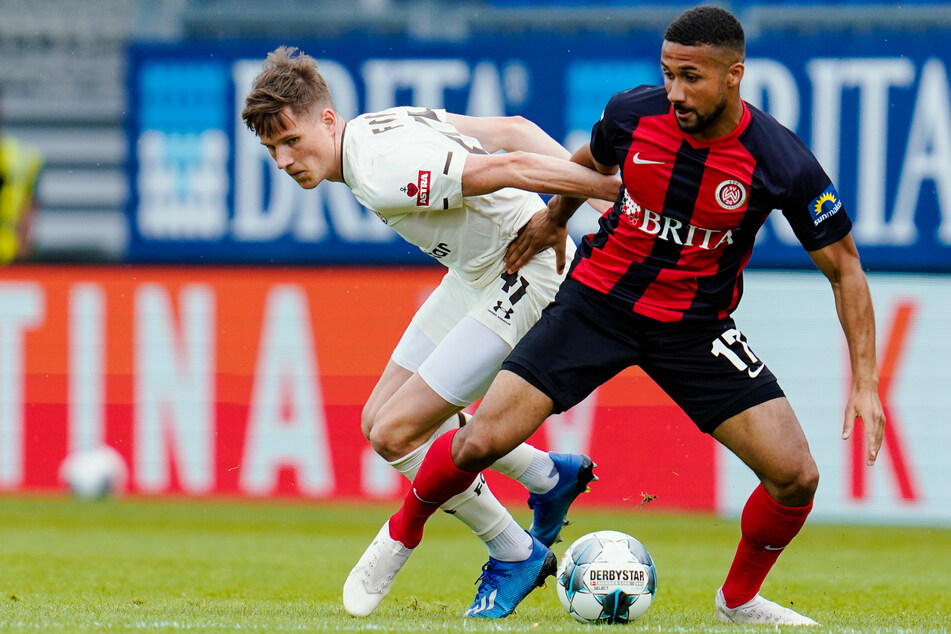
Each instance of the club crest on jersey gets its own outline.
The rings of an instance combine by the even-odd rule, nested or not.
[[[743,184],[735,180],[727,180],[720,183],[716,188],[715,195],[718,204],[725,209],[729,210],[733,210],[738,208],[745,202],[747,194],[746,189]]]
[[[809,207],[813,221],[816,226],[828,218],[836,214],[842,207],[842,203],[834,187],[831,183],[819,196],[810,203]]]

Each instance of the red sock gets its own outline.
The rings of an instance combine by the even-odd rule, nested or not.
[[[444,503],[457,494],[462,492],[478,477],[478,472],[470,472],[459,469],[453,461],[451,453],[452,438],[460,429],[454,429],[440,436],[429,449],[407,494],[399,511],[390,518],[389,523],[390,536],[409,548],[415,548],[421,540],[424,526],[429,517]]]
[[[723,594],[727,607],[734,608],[750,600],[758,593],[764,579],[782,551],[799,532],[812,508],[812,504],[800,507],[787,507],[776,502],[760,484],[754,491],[746,504],[741,517],[741,538],[734,560],[723,587]]]

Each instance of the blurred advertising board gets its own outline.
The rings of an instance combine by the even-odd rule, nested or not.
[[[408,484],[373,452],[360,433],[361,409],[410,318],[441,277],[429,268],[395,273],[391,269],[165,268],[23,268],[5,270],[0,291],[0,490],[59,488],[57,466],[72,450],[106,443],[116,448],[129,463],[131,491],[146,494],[293,496],[322,499],[395,499]],[[667,506],[713,508],[713,448],[642,373],[630,371],[571,412],[549,423],[539,445],[617,456],[600,462],[614,487],[597,490],[590,500],[611,505],[638,504],[626,485],[647,461],[679,462],[677,477],[667,468],[637,482],[665,484]],[[500,495],[518,489],[503,479]],[[684,452],[694,455],[694,461],[677,460]]]
[[[402,241],[370,212],[361,208],[343,184],[327,183],[305,192],[271,165],[265,151],[239,119],[243,99],[267,52],[281,44],[294,44],[318,59],[341,112],[348,117],[397,105],[439,107],[470,115],[523,115],[533,120],[572,150],[584,142],[612,93],[644,83],[659,84],[659,33],[575,34],[536,32],[514,38],[487,36],[465,43],[422,43],[395,37],[350,36],[312,41],[187,42],[168,45],[137,43],[130,46],[128,131],[130,182],[130,260],[141,262],[247,263],[421,263],[430,258]],[[838,31],[834,24],[818,33],[763,32],[749,42],[743,96],[797,132],[814,151],[836,184],[855,225],[854,234],[867,267],[878,270],[951,271],[951,91],[947,74],[951,55],[945,44],[951,32],[939,29],[912,32]],[[812,268],[781,214],[774,213],[765,227],[750,266],[773,268]],[[594,226],[590,218],[572,227],[576,237]]]
[[[360,434],[361,409],[410,317],[440,277],[429,268],[395,272],[389,268],[168,267],[84,268],[23,266],[5,269],[0,277],[0,492],[62,490],[58,465],[75,449],[106,443],[116,448],[129,466],[129,491],[141,495],[276,497],[316,500],[397,500],[408,483],[375,454]],[[888,419],[885,447],[875,468],[864,468],[861,443],[839,439],[849,381],[848,358],[827,283],[819,273],[752,272],[748,277],[748,296],[736,319],[757,353],[777,374],[802,422],[823,476],[814,514],[824,519],[951,524],[951,466],[946,457],[951,430],[940,422],[951,404],[951,368],[934,360],[951,357],[946,317],[951,308],[951,281],[937,276],[874,275],[871,282],[879,321],[881,388]],[[750,471],[696,429],[651,380],[636,368],[621,373],[567,413],[548,419],[531,441],[546,450],[587,452],[597,461],[600,479],[581,503],[619,509],[636,509],[647,496],[657,496],[649,508],[738,513],[754,484]],[[506,478],[489,476],[499,497],[523,509],[525,492]]]

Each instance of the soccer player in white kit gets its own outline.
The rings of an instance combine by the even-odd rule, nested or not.
[[[533,214],[547,207],[535,192],[614,201],[620,181],[568,162],[569,153],[538,127],[521,117],[475,118],[422,108],[399,107],[345,121],[338,112],[314,59],[287,46],[270,53],[246,100],[242,116],[277,164],[306,189],[326,180],[345,182],[359,201],[404,238],[445,265],[449,271],[411,321],[363,409],[362,430],[376,451],[400,472],[412,480],[429,446],[441,434],[466,422],[462,410],[482,397],[509,352],[551,302],[562,280],[563,255],[549,248],[513,275],[503,272],[503,257],[507,247]],[[525,485],[534,514],[531,528],[526,533],[491,493],[482,478],[441,507],[467,524],[489,549],[489,561],[484,567],[475,601],[466,616],[504,617],[554,570],[555,560],[549,548],[557,538],[569,506],[594,477],[592,460],[584,455],[547,453],[523,443],[491,467]],[[387,594],[397,571],[375,569],[384,548],[403,562],[412,551],[391,538],[386,524],[346,580],[343,595],[345,609],[354,616],[368,616]],[[567,255],[573,254],[574,244],[566,243]]]

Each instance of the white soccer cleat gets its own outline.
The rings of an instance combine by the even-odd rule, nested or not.
[[[387,521],[349,574],[343,589],[343,603],[346,611],[351,615],[357,617],[365,617],[372,613],[388,593],[398,573],[414,550],[406,547],[398,541],[391,538]]]
[[[762,597],[758,594],[751,600],[734,608],[727,608],[721,587],[717,592],[715,601],[717,618],[723,623],[750,624],[804,626],[820,625],[815,621],[790,609],[779,605]]]

